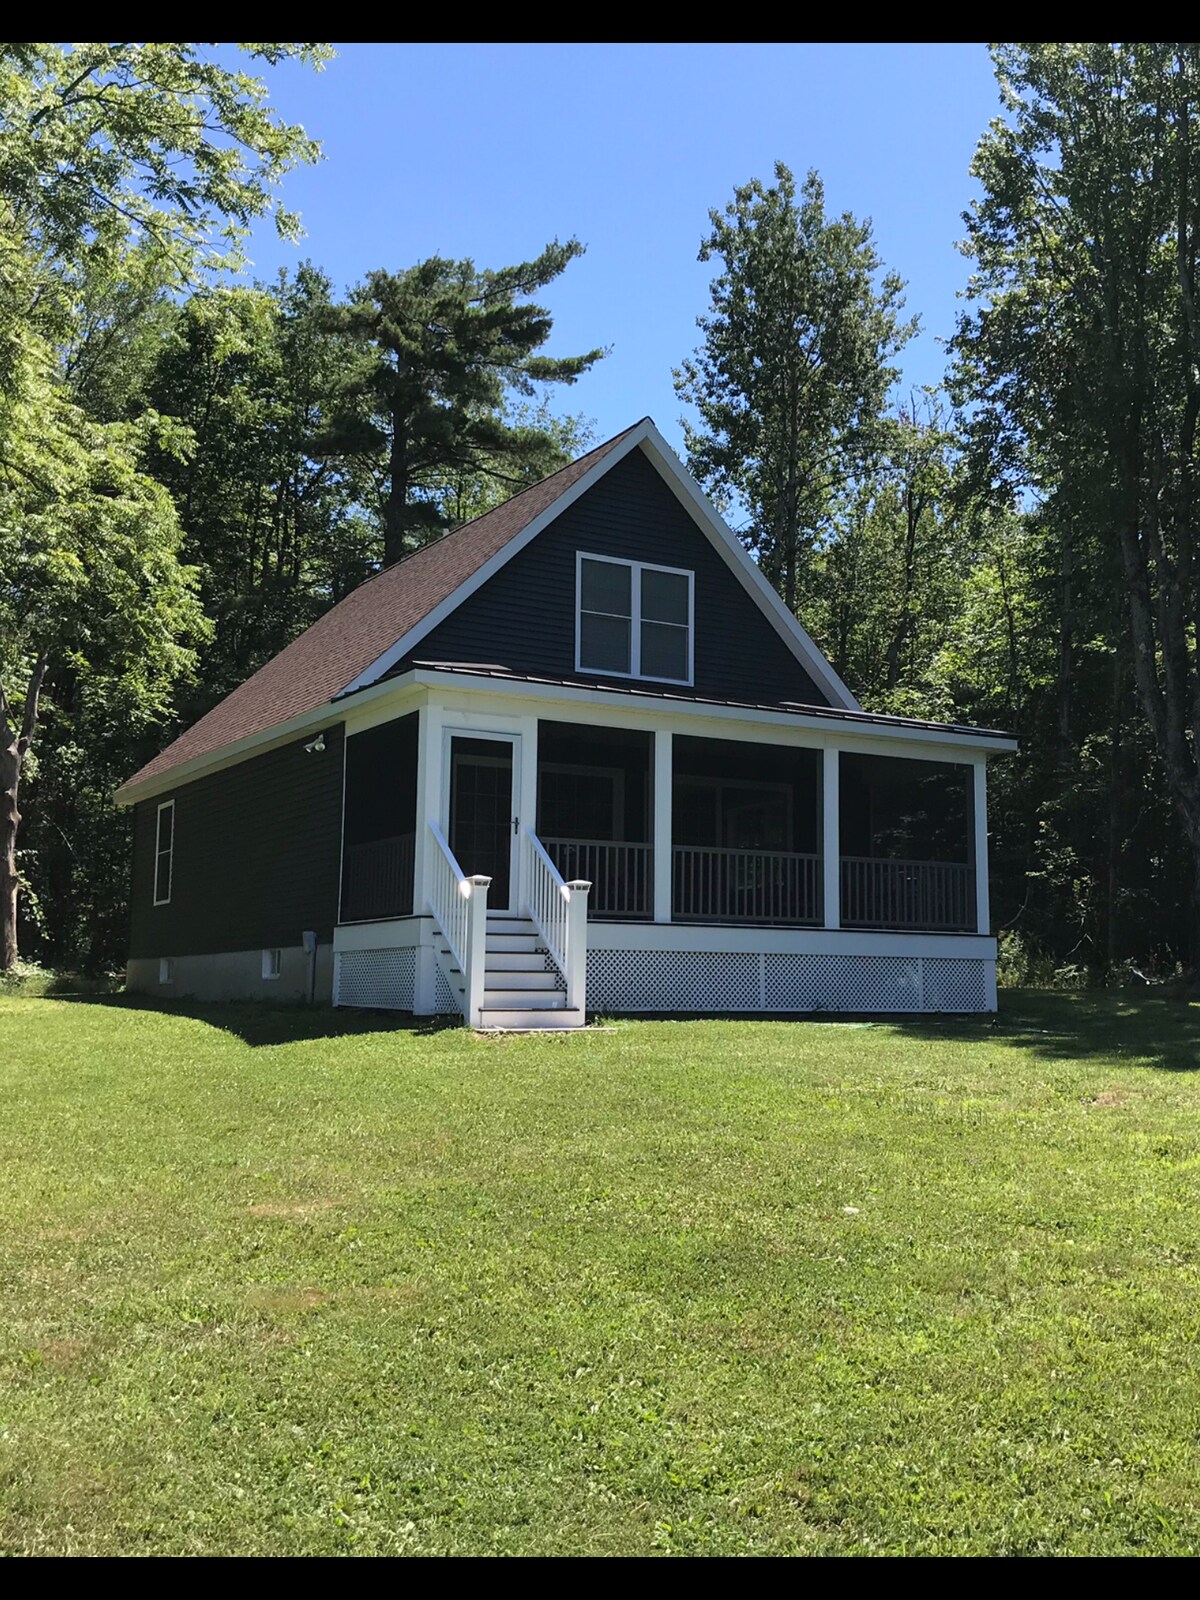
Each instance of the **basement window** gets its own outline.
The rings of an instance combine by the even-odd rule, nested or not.
[[[159,961],[158,979],[159,983],[165,985],[173,982],[174,972],[174,963],[172,958],[162,957]]]
[[[693,572],[578,552],[577,561],[576,670],[690,685],[693,677],[694,576]]]
[[[270,948],[262,950],[262,979],[267,980],[279,979],[281,973],[282,953],[280,948]]]
[[[155,906],[169,904],[172,892],[175,801],[171,800],[161,804],[157,807],[154,870],[154,893],[153,902]]]

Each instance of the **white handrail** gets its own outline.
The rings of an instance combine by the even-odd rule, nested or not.
[[[429,902],[430,910],[456,961],[463,978],[462,1009],[469,1027],[482,1027],[486,984],[486,933],[487,899],[492,878],[485,876],[465,876],[438,824],[431,820],[429,826],[436,848],[432,855]]]
[[[568,1009],[586,1010],[587,898],[591,883],[581,880],[565,882],[540,840],[529,828],[522,829],[522,874],[524,908],[546,944],[549,955],[565,981]]]
[[[429,903],[431,912],[461,971],[465,974],[467,966],[468,932],[468,910],[471,892],[470,880],[465,876],[437,822],[430,820],[429,828],[437,848],[433,853]]]

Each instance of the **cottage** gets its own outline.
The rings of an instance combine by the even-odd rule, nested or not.
[[[164,996],[317,998],[341,1006],[462,1015],[472,1027],[580,1027],[587,1013],[985,1012],[995,1008],[995,952],[988,912],[986,777],[988,756],[1016,748],[1005,733],[865,713],[647,419],[497,508],[365,582],[129,780],[117,796],[135,811],[129,988]]]

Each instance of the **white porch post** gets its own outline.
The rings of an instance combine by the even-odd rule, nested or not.
[[[485,875],[478,875],[469,879],[470,891],[467,908],[466,951],[466,970],[465,974],[467,1010],[466,1015],[468,1026],[474,1028],[482,1026],[482,1008],[485,990],[487,911],[488,892],[492,879]]]
[[[572,880],[565,885],[569,896],[567,912],[567,936],[568,970],[566,974],[566,1004],[568,1009],[586,1011],[588,922],[587,917],[588,895],[592,884],[585,880]]]
[[[822,837],[824,927],[835,931],[841,927],[840,908],[840,767],[839,752],[835,747],[825,746],[822,758],[823,798]]]
[[[414,1012],[428,1016],[436,1010],[436,967],[429,910],[429,888],[433,866],[429,822],[439,820],[443,733],[441,706],[429,699],[419,708],[414,867],[414,915],[421,919],[421,933],[416,955]]]
[[[520,720],[520,770],[514,773],[514,815],[519,819],[519,828],[536,835],[537,819],[538,771],[538,718],[523,716]],[[524,914],[531,885],[524,880],[526,868],[526,852],[520,847],[516,852],[516,866],[517,880],[513,887],[513,903],[519,914]]]
[[[673,771],[673,735],[671,731],[656,730],[654,737],[653,832],[654,922],[670,923],[672,916],[673,853],[672,838]]]
[[[990,917],[986,769],[986,757],[980,756],[973,762],[974,861],[975,867],[977,931],[981,934],[991,933]]]

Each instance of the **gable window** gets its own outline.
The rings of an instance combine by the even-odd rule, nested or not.
[[[154,871],[154,893],[153,902],[155,906],[167,904],[171,901],[173,869],[174,818],[175,801],[171,800],[162,804],[157,808]]]
[[[690,684],[693,676],[693,574],[689,571],[580,553],[577,559],[577,670],[660,681]]]

